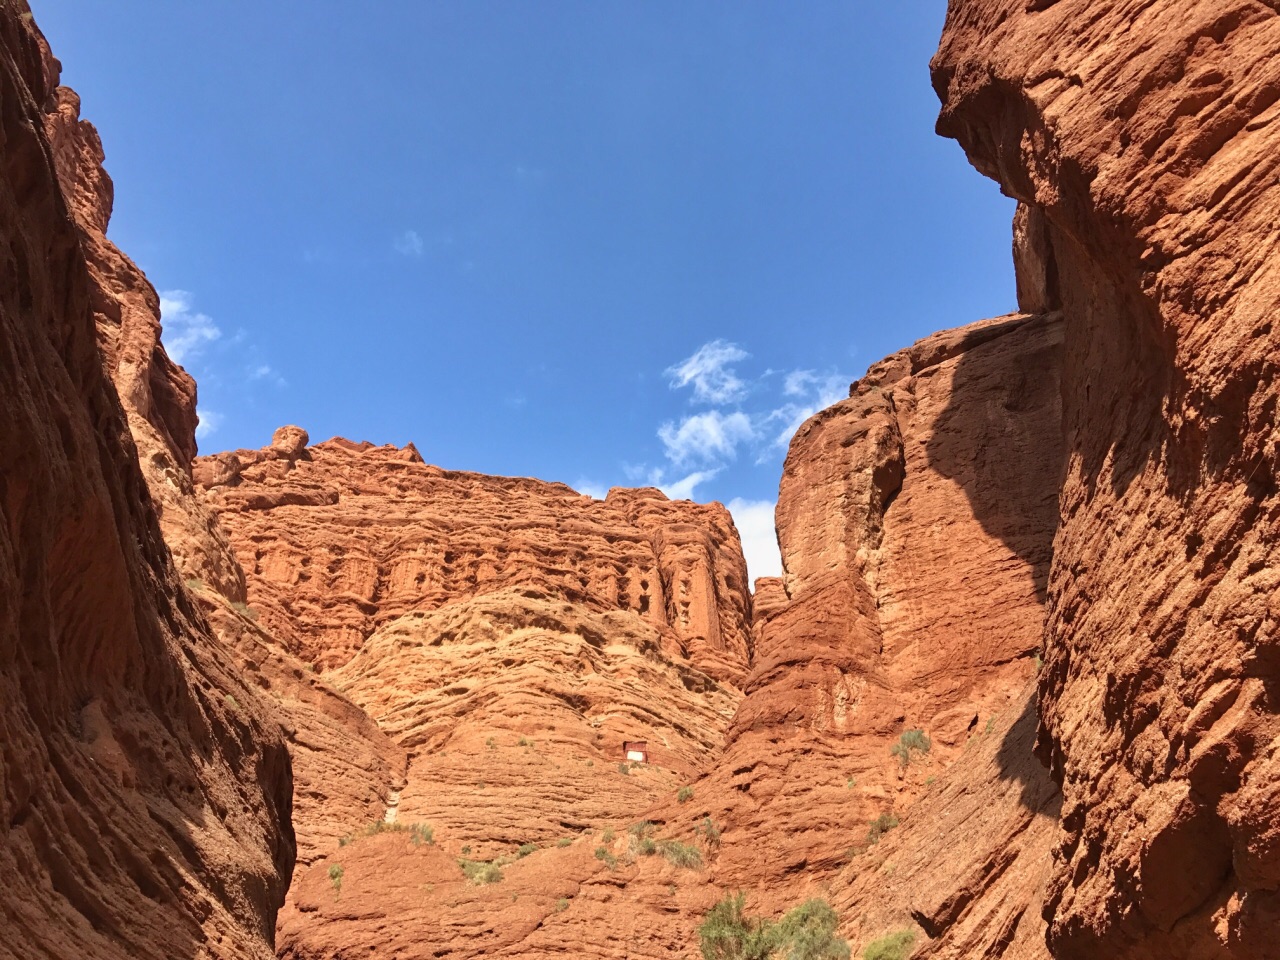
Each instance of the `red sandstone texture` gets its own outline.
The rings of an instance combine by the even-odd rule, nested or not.
[[[758,583],[752,639],[743,639],[746,698],[698,670],[666,623],[617,586],[617,577],[666,583],[616,507],[640,503],[684,513],[740,565],[736,539],[719,534],[715,509],[668,503],[655,493],[615,491],[601,504],[549,484],[445,473],[420,463],[415,451],[332,442],[307,449],[297,433],[282,431],[271,449],[200,461],[196,468],[246,564],[254,606],[296,613],[290,587],[324,610],[358,605],[358,650],[322,677],[360,706],[409,754],[408,774],[387,805],[399,832],[352,821],[350,837],[299,871],[278,932],[283,957],[327,957],[372,948],[406,956],[683,956],[694,948],[697,923],[723,889],[752,889],[752,908],[775,916],[811,895],[832,896],[843,906],[856,944],[911,926],[936,956],[1045,956],[1038,904],[1059,792],[1030,750],[1036,723],[1030,692],[1041,636],[1062,449],[1058,400],[1062,320],[1052,315],[1008,317],[937,335],[875,366],[845,400],[802,426],[788,457],[778,514],[786,577]],[[650,838],[689,844],[700,863],[682,868],[640,846],[627,829],[648,821]],[[904,818],[892,862],[867,841],[870,820],[891,810]],[[557,536],[583,543],[582,558],[610,551],[617,560],[602,576],[546,560],[576,554]],[[907,728],[924,728],[934,745],[904,767],[889,750]],[[478,887],[465,879],[458,859],[506,862],[495,885]],[[650,763],[619,771],[619,744],[640,737],[650,742]],[[965,829],[966,843],[939,859],[937,834]],[[351,557],[351,542],[380,559],[315,565],[310,556]],[[521,529],[524,542],[496,562],[494,545],[514,542],[504,529]],[[324,657],[323,647],[301,627],[292,642]],[[340,589],[338,575],[361,570],[360,591]],[[886,886],[867,879],[900,867],[905,881]],[[434,843],[413,843],[414,824],[431,825]],[[318,637],[346,645],[315,613]],[[460,541],[477,554],[459,578]],[[731,604],[719,630],[743,622]],[[351,540],[319,539],[334,528],[351,531]],[[990,507],[983,523],[972,499]]]
[[[1060,524],[1050,574],[1040,749],[1064,789],[1063,813],[1047,900],[1049,945],[1055,957],[1268,957],[1280,955],[1280,762],[1275,690],[1280,673],[1277,596],[1280,507],[1276,485],[1280,280],[1276,255],[1280,210],[1280,10],[1272,0],[1121,0],[1027,3],[1022,0],[953,0],[932,75],[943,105],[938,131],[959,140],[978,169],[1041,215],[1064,318],[1063,412],[1068,459],[1059,497]]]
[[[756,656],[723,758],[695,787],[697,804],[664,806],[654,816],[688,824],[707,814],[724,828],[711,879],[719,888],[758,888],[758,906],[775,915],[808,896],[836,893],[855,945],[899,929],[917,928],[921,956],[1000,956],[1010,929],[1033,948],[1009,956],[1043,956],[1043,926],[1020,879],[1043,868],[1057,790],[1029,750],[1036,719],[1028,695],[1044,625],[1044,590],[1056,522],[1055,495],[1062,454],[1058,392],[1062,320],[1053,314],[1002,318],[935,335],[875,365],[844,400],[807,421],[793,439],[784,470],[777,514],[785,577],[760,583],[756,599]],[[869,824],[883,813],[902,818],[898,856],[888,861],[869,839]],[[904,765],[890,752],[904,730],[923,729],[933,746]],[[937,834],[971,821],[961,842],[937,847]],[[904,881],[886,885],[869,880],[888,863],[889,874],[904,868]]]
[[[308,448],[306,432],[288,426],[278,431],[271,447],[200,459],[195,469],[253,584],[249,595],[265,619],[303,657],[329,668],[346,662],[379,626],[407,613],[434,610],[448,603],[513,586],[537,587],[576,602],[631,612],[662,633],[662,651],[728,683],[741,679],[748,661],[750,602],[740,544],[724,507],[670,502],[656,490],[613,490],[604,502],[583,497],[564,485],[443,470],[425,464],[415,448],[376,447],[337,439]]]
[[[0,918],[0,955],[7,958],[270,957],[274,919],[293,861],[290,767],[279,734],[185,593],[171,561],[116,390],[108,376],[123,357],[99,350],[99,271],[79,217],[99,201],[110,192],[93,150],[75,151],[55,134],[61,117],[83,144],[97,144],[90,128],[67,119],[73,95],[56,87],[58,70],[23,4],[0,9],[0,198],[5,281],[0,287],[0,511]]]

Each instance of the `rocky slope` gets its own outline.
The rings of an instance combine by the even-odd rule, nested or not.
[[[725,827],[711,879],[718,887],[759,887],[755,903],[772,914],[826,889],[838,893],[856,942],[918,924],[933,939],[928,951],[940,956],[1000,955],[1005,931],[989,920],[1000,914],[1031,943],[1044,926],[1028,907],[1022,880],[1046,855],[1056,789],[1029,750],[1036,719],[1030,693],[1044,625],[1044,589],[1057,519],[1054,493],[1062,465],[1058,378],[1061,367],[1061,318],[1051,315],[1006,317],[935,335],[873,366],[847,399],[819,413],[798,430],[786,459],[777,514],[785,577],[757,592],[757,656],[721,763],[698,785],[695,817],[708,815]],[[870,827],[882,814],[900,820],[892,863],[904,879],[889,888],[873,879],[886,861]],[[956,829],[966,815],[984,823],[939,857],[936,833]],[[923,730],[930,749],[893,754],[908,730]],[[659,812],[664,819],[682,817],[674,805]],[[990,861],[1003,865],[991,878],[983,870]]]
[[[513,856],[523,844],[539,845],[541,871],[510,867],[540,892],[519,910],[554,912],[556,882],[576,890],[599,873],[607,893],[618,881],[590,843],[609,829],[622,836],[643,811],[709,769],[719,754],[751,656],[751,604],[738,537],[724,508],[672,502],[654,490],[614,490],[601,502],[560,485],[447,471],[425,464],[417,451],[335,440],[309,447],[305,432],[287,426],[268,448],[199,459],[193,469],[248,575],[248,598],[259,625],[315,667],[310,679],[329,685],[358,706],[407,759],[403,770],[343,788],[385,788],[384,806],[360,812],[348,802],[342,831],[318,830],[310,823],[320,805],[297,811],[308,862],[279,926],[284,953],[311,957],[372,942],[402,951],[442,949],[455,922],[472,931],[448,949],[464,952],[497,949],[472,929],[501,919],[474,915],[494,897],[468,897],[461,913],[446,899],[469,887],[453,857],[490,860]],[[415,894],[371,914],[348,906],[389,887]],[[632,739],[648,742],[647,763],[623,764],[622,744]],[[686,943],[689,925],[668,916],[668,939]],[[344,901],[329,908],[334,867],[341,867]],[[599,908],[576,917],[587,932],[600,921]],[[651,895],[657,917],[667,913],[657,881]],[[433,844],[403,828],[430,825]],[[506,931],[499,936],[521,944],[525,935]],[[705,890],[692,894],[704,910]],[[325,808],[326,825],[340,822]]]
[[[1277,336],[1280,278],[1275,255],[1280,192],[1280,10],[1271,0],[1108,0],[1102,3],[953,0],[932,75],[943,105],[938,131],[958,140],[978,167],[1042,221],[1039,261],[1050,266],[1064,317],[1063,415],[1068,458],[1059,496],[1060,525],[1050,571],[1040,749],[1063,788],[1063,811],[1046,905],[1054,957],[1276,957],[1274,930],[1280,917],[1280,846],[1276,831],[1280,776],[1274,691],[1280,672],[1277,641]]]
[[[186,594],[170,559],[116,390],[108,376],[119,357],[99,348],[96,252],[79,228],[78,213],[110,192],[93,155],[68,150],[55,131],[62,122],[85,143],[97,143],[89,127],[73,123],[73,95],[57,87],[58,69],[23,4],[0,8],[0,174],[5,282],[0,288],[0,463],[0,731],[0,875],[1,957],[269,957],[275,916],[294,859],[289,762],[277,730]],[[84,161],[82,180],[69,168]]]

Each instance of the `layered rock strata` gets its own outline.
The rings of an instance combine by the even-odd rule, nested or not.
[[[212,507],[218,513],[251,580],[251,598],[269,624],[304,658],[330,668],[347,662],[379,626],[407,613],[432,611],[450,603],[513,586],[530,587],[600,608],[630,611],[662,634],[662,652],[721,680],[740,680],[750,656],[750,598],[741,548],[729,514],[722,506],[672,502],[655,490],[613,490],[605,501],[593,501],[560,484],[449,471],[425,464],[415,448],[376,447],[337,439],[311,447],[299,428],[282,428],[269,448],[202,459],[195,468]]]
[[[701,802],[694,811],[663,810],[669,817],[709,816],[726,826],[717,865],[717,882],[741,886],[765,882],[795,898],[795,886],[829,881],[867,842],[868,824],[882,814],[898,816],[981,734],[1018,706],[1033,672],[1044,626],[1044,591],[1057,517],[1055,492],[1061,468],[1058,386],[1061,351],[1061,318],[1051,315],[1007,317],[936,335],[875,365],[844,400],[814,416],[796,432],[785,464],[777,513],[785,576],[758,586],[756,656],[721,764],[698,788]],[[892,752],[909,730],[922,730],[930,749],[908,751],[908,763]]]
[[[117,392],[104,370],[112,365],[97,343],[98,287],[75,212],[85,200],[63,176],[61,144],[46,131],[50,118],[71,96],[56,86],[58,70],[24,5],[9,4],[0,11],[0,199],[5,281],[0,287],[0,511],[0,928],[0,956],[16,958],[270,957],[275,915],[293,863],[290,766],[278,733],[184,591],[165,544]]]
[[[959,141],[977,168],[1044,220],[1042,263],[1051,263],[1064,318],[1063,417],[1068,456],[1059,498],[1060,525],[1047,586],[1049,604],[1039,748],[1064,790],[1062,824],[1045,906],[1054,957],[1273,957],[1280,910],[1280,744],[1274,690],[1280,670],[1276,601],[1280,508],[1276,485],[1280,278],[1275,255],[1280,194],[1280,12],[1270,0],[1108,0],[1098,3],[953,0],[932,75],[943,106],[938,131]]]

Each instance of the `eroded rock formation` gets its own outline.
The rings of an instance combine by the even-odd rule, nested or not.
[[[279,734],[185,592],[171,561],[116,390],[107,374],[126,353],[101,352],[94,327],[100,310],[96,254],[79,228],[78,215],[110,192],[93,155],[71,151],[54,130],[74,95],[57,87],[58,69],[23,4],[0,9],[0,198],[5,281],[0,287],[0,510],[0,878],[0,956],[18,958],[271,957],[272,929],[293,860],[290,767]],[[71,124],[84,145],[97,143],[88,126]],[[83,179],[67,173],[88,157]]]
[[[749,658],[750,601],[740,543],[725,508],[670,501],[656,490],[613,490],[604,502],[583,497],[564,485],[443,470],[424,463],[415,448],[376,447],[337,439],[308,448],[305,431],[282,427],[270,447],[201,460],[196,469],[252,581],[251,597],[265,619],[303,657],[329,667],[344,664],[380,625],[409,612],[434,610],[446,604],[513,586],[537,587],[571,601],[630,611],[662,633],[662,651],[726,682],[741,679]]]
[[[1055,957],[1273,957],[1280,909],[1280,849],[1276,829],[1280,780],[1274,688],[1280,673],[1276,580],[1280,503],[1276,496],[1279,272],[1275,255],[1280,194],[1280,10],[1270,0],[1109,0],[1101,3],[953,0],[932,75],[943,105],[938,131],[959,140],[975,166],[1042,217],[1064,318],[1063,417],[1068,450],[1051,568],[1040,746],[1064,792],[1062,823],[1048,895],[1049,943]]]

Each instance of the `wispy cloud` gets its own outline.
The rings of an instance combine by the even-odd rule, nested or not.
[[[394,240],[394,248],[400,255],[417,257],[423,254],[425,247],[423,239],[417,231],[409,229]]]
[[[606,498],[608,491],[608,487],[602,484],[598,483],[586,478],[581,478],[572,485],[575,490],[580,493],[591,497],[597,500],[602,500]]]
[[[175,289],[159,292],[162,327],[162,341],[170,357],[177,363],[184,366],[199,355],[207,346],[220,338],[222,333],[217,324],[206,314],[194,310],[192,306],[193,298],[189,292]]]
[[[197,409],[198,424],[195,433],[197,439],[203,439],[215,433],[225,420],[222,414],[206,409]]]
[[[716,469],[696,471],[669,483],[658,483],[659,488],[670,500],[678,500],[693,499],[696,487],[711,480],[721,471]]]
[[[774,518],[776,503],[769,501],[756,501],[733,497],[727,505],[740,535],[750,577],[753,581],[759,577],[781,576],[781,559],[777,541]]]
[[[763,418],[764,423],[759,430],[762,435],[774,434],[770,446],[774,448],[785,448],[803,422],[815,413],[847,397],[850,378],[846,375],[834,372],[821,373],[811,370],[794,370],[785,375],[783,381],[783,394],[790,399],[771,410]],[[768,450],[762,452],[762,457],[767,457]]]
[[[726,414],[718,410],[711,411],[683,418],[678,425],[669,421],[659,426],[658,435],[664,445],[666,457],[678,467],[691,463],[712,463],[735,459],[738,445],[751,441],[756,433],[749,416],[741,411]]]
[[[717,339],[704,344],[693,355],[665,371],[672,389],[680,389],[692,384],[694,391],[694,401],[718,406],[736,403],[746,397],[746,385],[730,366],[747,358],[749,354],[736,345],[721,339]]]

